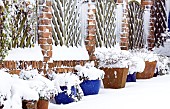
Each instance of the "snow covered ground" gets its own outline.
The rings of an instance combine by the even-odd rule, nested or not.
[[[163,75],[165,76],[160,76],[145,80],[137,80],[137,82],[131,83],[133,82],[126,83],[126,84],[125,88],[119,89],[101,89],[98,95],[92,95],[83,97],[83,98],[81,101],[72,103],[65,105],[58,105],[50,103],[49,108],[50,109],[170,109],[170,75]]]

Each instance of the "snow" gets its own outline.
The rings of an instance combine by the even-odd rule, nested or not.
[[[113,108],[118,109],[169,109],[170,105],[170,101],[169,100],[170,96],[169,91],[170,93],[170,75],[166,75],[164,76],[160,76],[145,80],[137,80],[137,82],[127,82],[125,88],[119,89],[105,89],[101,88],[98,95],[96,95],[84,96],[82,100],[81,101],[68,104],[64,105],[58,105],[50,103],[49,108],[50,109],[115,109]]]
[[[53,46],[53,49],[52,60],[89,60],[89,56],[87,51],[85,47],[85,46],[72,47],[62,46]]]
[[[166,39],[168,40],[164,43],[164,47],[160,46],[159,48],[155,48],[154,51],[156,53],[161,55],[170,56],[170,48],[169,50],[170,46],[170,39]]]
[[[41,61],[43,60],[43,56],[41,51],[41,47],[40,46],[35,44],[35,46],[31,48],[13,48],[13,49],[8,51],[8,55],[6,56],[4,60],[7,61],[11,60],[18,61],[24,60],[25,61]]]

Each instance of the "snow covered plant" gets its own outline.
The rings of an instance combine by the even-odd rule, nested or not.
[[[136,56],[141,58],[145,61],[154,62],[152,61],[157,61],[158,59],[157,54],[155,54],[155,53],[144,48],[142,49],[138,49],[132,50],[130,51],[132,55],[132,56]]]
[[[141,58],[137,56],[131,55],[130,62],[131,60],[131,64],[129,66],[129,74],[131,74],[139,72],[139,73],[144,71],[145,67],[145,63],[144,59]]]
[[[95,80],[99,79],[100,80],[104,78],[104,74],[105,74],[103,70],[97,69],[99,68],[94,67],[94,61],[87,63],[83,66],[79,65],[77,65],[75,66],[75,70],[79,71],[75,73],[79,76],[80,80]]]
[[[25,70],[21,71],[20,75],[20,79],[21,78],[30,82],[29,83],[30,88],[36,90],[39,95],[39,99],[48,100],[52,99],[55,95],[56,93],[57,95],[57,91],[55,87],[53,82],[48,79],[40,74],[37,73],[39,72],[35,69],[36,70],[23,71]]]
[[[118,48],[114,48],[106,49],[108,48],[104,49],[100,48],[101,49],[97,49],[95,52],[96,57],[99,61],[99,67],[105,67],[120,68],[127,68],[130,63],[129,58],[130,60],[130,52],[124,50],[116,49]]]
[[[54,72],[50,72],[48,75],[49,78],[53,80],[51,81],[53,81],[56,88],[58,92],[59,93],[66,92],[67,96],[68,95],[76,101],[80,100],[82,98],[83,94],[83,93],[79,85],[80,83],[79,77],[73,73],[69,72],[70,73],[57,73],[57,74]],[[76,91],[76,95],[72,94],[72,87],[73,87],[75,88],[77,92]],[[63,87],[63,86],[67,88],[63,90],[61,90],[61,87]]]
[[[169,69],[168,65],[169,61],[169,58],[167,56],[159,55],[158,56],[157,69],[158,74],[160,75],[169,74],[170,69]]]
[[[22,109],[22,100],[30,100],[37,101],[39,97],[38,98],[38,93],[34,90],[30,88],[28,83],[26,83],[28,82],[22,79],[20,79],[18,75],[11,75],[3,70],[1,68],[0,73],[0,106],[4,108],[2,109]]]

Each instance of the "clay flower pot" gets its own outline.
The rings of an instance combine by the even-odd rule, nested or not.
[[[154,75],[154,74],[156,67],[157,61],[149,62],[150,61],[145,61],[145,68],[143,72],[141,73],[138,72],[136,75],[136,78],[139,79],[148,79],[153,77]]]
[[[128,68],[101,68],[105,73],[104,79],[103,80],[104,88],[114,88],[112,89],[124,88],[125,86],[127,76],[128,72]]]
[[[46,100],[39,99],[37,105],[37,109],[48,109],[49,102],[50,101]]]

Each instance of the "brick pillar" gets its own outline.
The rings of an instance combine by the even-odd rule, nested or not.
[[[141,4],[144,8],[145,9],[150,9],[150,14],[151,12],[150,17],[149,27],[149,31],[148,35],[149,33],[147,40],[148,45],[147,45],[149,50],[151,50],[154,46],[155,41],[154,30],[154,20],[155,22],[154,18],[154,14],[152,8],[153,8],[154,0],[141,0]]]
[[[129,26],[128,21],[128,8],[127,10],[128,5],[126,4],[128,4],[128,0],[122,1],[124,0],[118,0],[117,3],[118,4],[123,4],[123,14],[122,29],[120,41],[120,44],[121,50],[128,50],[128,43],[129,31],[129,27],[128,24]]]
[[[38,27],[38,34],[39,38],[38,43],[39,43],[41,48],[42,48],[42,53],[44,57],[44,74],[46,71],[46,67],[48,62],[52,56],[52,28],[51,24],[52,20],[52,1],[50,0],[39,0],[39,12]]]
[[[89,3],[91,4],[88,4],[89,9],[88,10],[88,27],[87,28],[88,32],[86,40],[85,39],[86,48],[88,52],[90,60],[95,60],[96,58],[94,54],[96,43],[96,37],[95,39],[96,33],[96,25],[95,14],[96,10],[94,4],[95,0],[91,0],[93,1]]]

